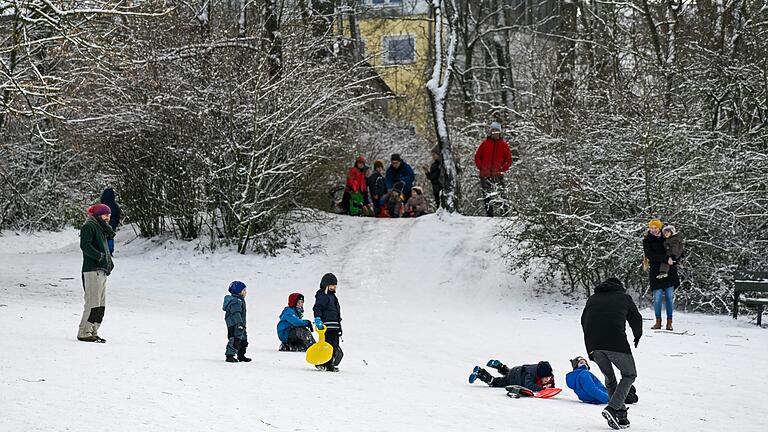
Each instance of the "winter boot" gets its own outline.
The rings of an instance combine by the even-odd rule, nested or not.
[[[666,330],[672,331],[673,329],[672,323],[672,319],[667,319],[666,328]]]
[[[234,355],[226,355],[226,362],[234,363],[239,362],[237,358],[236,359]]]
[[[487,366],[497,370],[499,373],[505,376],[509,373],[509,368],[498,360],[492,359],[487,362]]]
[[[94,336],[88,336],[82,337],[78,336],[77,338],[79,341],[88,342],[94,342],[98,343],[100,339]]]
[[[242,347],[238,352],[237,356],[237,360],[240,362],[250,362],[252,359],[245,356],[246,350],[246,348]]]
[[[615,430],[619,430],[621,428],[619,424],[619,415],[617,410],[609,406],[605,406],[607,407],[602,411],[602,415],[605,419],[610,427]],[[625,414],[626,416],[626,411]]]
[[[618,424],[621,429],[626,429],[630,427],[630,423],[627,417],[627,409],[622,409],[624,410],[617,410],[616,412],[617,416]]]
[[[478,378],[483,382],[490,385],[493,378],[485,369],[478,367],[480,366],[475,366],[472,373],[469,377],[469,382],[470,384],[474,383]]]
[[[105,343],[107,342],[106,339],[102,338],[99,336],[95,335],[94,337],[96,338],[98,343]]]
[[[654,326],[651,327],[652,330],[656,330],[661,329],[661,319],[659,318],[657,318],[655,323]]]

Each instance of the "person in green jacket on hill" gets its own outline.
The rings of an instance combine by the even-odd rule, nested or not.
[[[88,217],[80,230],[80,248],[83,254],[82,277],[84,292],[84,310],[79,327],[77,339],[81,341],[103,343],[107,341],[98,335],[98,330],[103,320],[105,309],[106,283],[107,279],[114,267],[113,262],[106,239],[114,238],[114,232],[110,226],[111,209],[106,204],[97,204],[87,209]]]

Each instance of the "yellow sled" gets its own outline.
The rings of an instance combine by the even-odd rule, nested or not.
[[[307,349],[306,354],[306,359],[308,363],[315,365],[320,365],[329,362],[333,355],[333,347],[325,341],[325,336],[326,328],[322,329],[316,329],[318,336],[318,341]]]

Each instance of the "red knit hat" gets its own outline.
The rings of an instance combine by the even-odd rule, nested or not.
[[[355,162],[356,163],[357,163],[361,162],[365,164],[366,162],[366,158],[364,156],[360,155],[361,156],[358,156]]]
[[[100,216],[106,214],[111,214],[111,210],[109,206],[99,203],[101,204],[96,204],[90,207],[86,210],[87,214],[95,216]]]
[[[295,293],[289,294],[288,301],[288,306],[291,307],[296,307],[298,301],[303,300],[304,300],[304,296],[300,293]]]

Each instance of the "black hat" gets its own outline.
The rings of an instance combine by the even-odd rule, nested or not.
[[[551,365],[546,361],[541,361],[537,364],[536,371],[536,377],[541,378],[553,375]]]
[[[337,279],[335,275],[331,273],[326,273],[322,278],[320,284],[320,288],[323,289],[330,285],[337,285],[338,283]]]
[[[590,368],[587,360],[580,356],[578,356],[575,358],[570,360],[571,364],[573,369],[577,369],[579,367],[579,363],[582,359],[583,360],[588,363],[586,363],[586,367],[589,371]]]
[[[395,153],[393,155],[392,153],[390,160],[393,161],[401,161],[402,163],[402,159],[400,155],[401,154]]]

